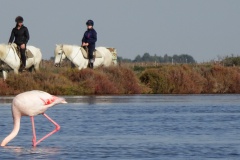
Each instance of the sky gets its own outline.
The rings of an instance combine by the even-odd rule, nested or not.
[[[23,16],[24,20],[24,25],[29,28],[30,36],[30,40],[28,45],[32,45],[41,49],[44,60],[54,56],[54,49],[57,44],[68,44],[81,45],[81,40],[86,28],[85,24],[88,19],[92,19],[95,23],[94,27],[98,34],[98,40],[95,46],[115,47],[119,57],[134,59],[138,55],[142,55],[147,52],[151,55],[163,56],[167,53],[170,57],[175,54],[188,54],[192,56],[199,62],[204,62],[212,60],[218,60],[219,57],[234,55],[240,55],[240,21],[239,17],[240,13],[240,0],[90,0],[92,1],[81,0],[1,0],[0,19],[1,28],[0,29],[0,43],[7,43],[12,29],[15,25],[15,17],[19,15]]]

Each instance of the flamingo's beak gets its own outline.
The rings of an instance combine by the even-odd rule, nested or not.
[[[64,100],[60,102],[63,103],[63,104],[68,102]]]

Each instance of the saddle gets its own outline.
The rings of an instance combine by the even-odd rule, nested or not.
[[[85,47],[80,47],[80,49],[82,53],[84,58],[87,59],[88,59],[88,55],[87,46],[85,50]],[[93,53],[94,57],[94,59],[97,58],[102,58],[102,56],[100,52],[95,49]]]
[[[11,44],[12,49],[16,52],[20,59],[21,59],[20,47],[18,46],[14,43]],[[25,56],[26,54],[26,59],[31,58],[33,58],[33,56],[32,52],[28,49],[26,49]]]

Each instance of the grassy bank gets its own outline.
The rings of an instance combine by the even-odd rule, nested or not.
[[[71,69],[70,65],[60,68],[53,67],[52,63],[47,62],[42,65],[40,72],[34,73],[25,72],[18,75],[10,73],[7,81],[0,80],[0,95],[15,95],[22,92],[30,90],[43,90],[52,94],[59,95],[88,95],[95,94],[99,95],[108,94],[134,94],[149,93],[158,94],[156,93],[165,94],[189,94],[212,93],[240,93],[240,68],[236,67],[226,67],[215,65],[170,65],[147,66],[131,65],[131,66],[122,64],[121,67],[98,68],[93,70],[87,69],[79,71],[75,69]]]
[[[6,82],[2,81],[0,83],[0,95],[15,95],[22,92],[30,90],[41,90],[57,95],[79,95],[102,94],[138,94],[143,92],[143,88],[140,83],[138,79],[134,74],[131,69],[120,67],[122,68],[117,67],[101,68],[93,70],[89,69],[78,71],[78,70],[65,67],[63,68],[57,68],[50,66],[46,66],[48,67],[42,68],[40,72],[34,73],[25,72],[18,75],[15,75],[11,72]]]
[[[152,93],[177,94],[193,94],[206,93],[210,94],[219,93],[240,93],[240,67],[225,67],[217,65],[165,65],[160,67],[151,68],[151,67],[144,69],[140,75],[140,81],[147,86],[152,89]]]

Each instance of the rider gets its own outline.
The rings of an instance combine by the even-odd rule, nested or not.
[[[85,32],[83,37],[82,40],[82,46],[87,47],[88,49],[89,66],[90,68],[94,68],[93,67],[94,60],[93,53],[95,49],[95,44],[97,40],[97,33],[94,29],[93,27],[94,23],[92,20],[88,20],[86,23],[87,27],[87,31]]]
[[[14,43],[16,43],[20,49],[22,64],[20,69],[24,69],[26,66],[26,57],[25,53],[26,49],[26,44],[27,44],[30,37],[29,34],[27,27],[24,26],[23,23],[24,20],[23,17],[19,16],[17,18],[16,16],[15,23],[16,21],[16,25],[12,30],[11,35],[9,40],[9,44],[11,44],[13,41],[14,39]]]

